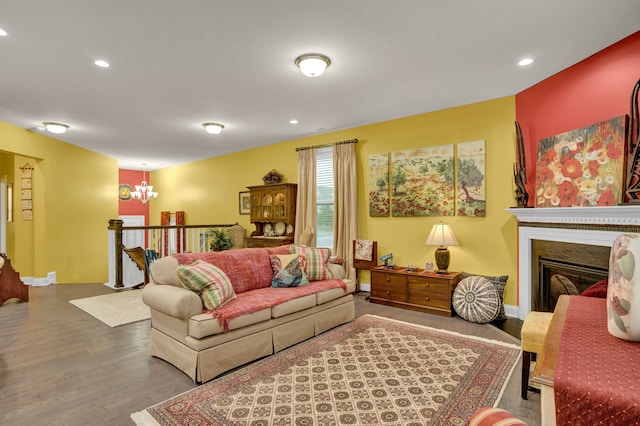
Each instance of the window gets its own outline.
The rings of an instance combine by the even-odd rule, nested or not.
[[[316,246],[333,248],[334,230],[334,183],[332,147],[318,149],[316,153],[316,207],[317,211],[316,226]]]

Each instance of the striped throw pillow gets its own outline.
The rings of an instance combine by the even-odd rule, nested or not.
[[[222,306],[226,303],[236,298],[232,285],[227,275],[219,268],[202,260],[198,260],[190,265],[177,266],[176,272],[184,287],[199,294],[202,300],[204,305],[207,309],[214,310]]]
[[[328,248],[315,248],[297,245],[291,245],[290,250],[292,254],[302,253],[306,255],[305,273],[307,274],[309,281],[314,281],[331,279],[332,275],[327,268],[327,263],[332,251]]]

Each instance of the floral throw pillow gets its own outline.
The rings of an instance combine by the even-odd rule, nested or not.
[[[272,278],[272,287],[293,287],[309,285],[309,281],[304,271],[306,262],[306,258],[304,254],[289,254],[285,255],[270,255],[272,269],[274,274]]]
[[[181,265],[176,269],[176,273],[180,279],[184,287],[199,294],[202,300],[204,305],[207,309],[214,310],[233,300],[237,297],[234,291],[229,278],[220,268],[201,260],[198,260],[190,265]]]

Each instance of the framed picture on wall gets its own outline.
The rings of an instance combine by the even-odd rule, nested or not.
[[[249,191],[245,191],[243,192],[239,192],[239,214],[243,215],[247,215],[250,214],[250,195]]]

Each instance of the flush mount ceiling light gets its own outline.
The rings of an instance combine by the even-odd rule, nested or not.
[[[531,64],[533,63],[533,59],[531,58],[524,58],[518,62],[518,65],[522,66],[526,66]]]
[[[317,77],[323,74],[327,67],[331,64],[331,60],[327,56],[320,54],[304,54],[295,59],[295,63],[300,69],[302,73],[306,76],[311,77]]]
[[[65,124],[52,122],[43,122],[42,124],[45,126],[46,130],[52,133],[57,134],[61,134],[65,133],[70,126]]]
[[[106,68],[110,67],[110,65],[107,61],[99,59],[94,62],[95,65],[102,68]]]
[[[209,122],[207,123],[203,123],[202,125],[207,133],[212,134],[220,134],[225,126],[222,124]]]

